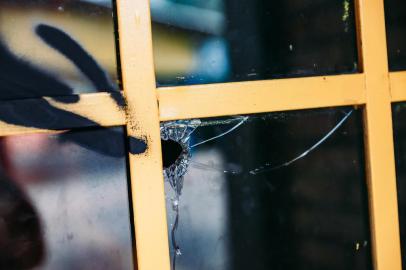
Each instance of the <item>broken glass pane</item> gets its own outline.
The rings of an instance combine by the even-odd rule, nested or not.
[[[122,270],[133,269],[131,228],[125,155],[114,157],[101,153],[101,149],[78,146],[77,141],[97,140],[104,143],[104,148],[118,148],[125,153],[123,128],[112,128],[110,129],[93,129],[54,134],[35,134],[5,137],[0,138],[0,269],[39,269],[50,270],[95,269],[108,270],[115,269]],[[121,134],[120,138],[111,134]]]
[[[344,108],[260,114],[217,118],[173,121],[161,123],[168,225],[172,269],[184,270],[295,269],[315,270],[320,269],[340,270],[345,269],[363,270],[372,269],[367,194],[365,176],[362,119],[362,109]]]
[[[111,0],[92,1],[48,0],[0,0],[0,7],[0,67],[0,99],[4,100],[36,97],[43,96],[62,96],[90,92],[117,90],[117,76],[116,53]],[[61,31],[69,37],[46,28],[42,25],[50,26]]]
[[[392,105],[393,120],[394,140],[395,149],[396,165],[397,187],[398,205],[400,228],[400,235],[402,255],[402,268],[406,270],[406,229],[405,231],[406,222],[406,155],[406,103],[397,103]]]
[[[244,1],[226,0],[150,0],[151,5],[154,57],[157,82],[157,86],[168,86],[254,80],[289,77],[333,74],[354,73],[358,71],[358,64],[353,0],[332,0],[328,1],[298,0],[273,1],[267,0],[248,0]]]
[[[387,37],[387,48],[388,52],[389,68],[391,71],[406,70],[406,19],[405,15],[406,11],[406,2],[402,0],[384,0],[385,8],[386,33]]]

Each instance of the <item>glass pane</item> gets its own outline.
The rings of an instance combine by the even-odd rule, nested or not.
[[[163,147],[165,186],[167,206],[168,230],[171,237],[170,247],[173,269],[181,270],[298,269],[309,270],[324,269],[335,270],[350,269],[357,270],[372,269],[368,211],[368,204],[365,175],[362,121],[362,110],[349,108],[332,109],[262,114],[198,120],[167,122],[161,124]]]
[[[387,35],[387,47],[388,51],[389,69],[392,71],[402,70],[406,70],[406,19],[405,15],[406,11],[406,2],[401,0],[385,0],[386,33]]]
[[[300,0],[275,1],[263,0],[248,0],[244,1],[226,0],[151,0],[152,26],[156,76],[158,86],[197,84],[303,76],[350,73],[357,73],[357,50],[353,0],[332,0],[328,1]]]
[[[399,219],[400,225],[400,235],[402,255],[402,268],[406,270],[406,232],[405,228],[406,224],[406,159],[406,127],[405,123],[406,119],[406,103],[397,103],[392,105],[393,120],[394,138],[395,149],[396,165],[397,187]]]
[[[126,164],[124,156],[124,135],[121,127],[112,129],[95,129],[55,134],[40,134],[6,137],[0,138],[0,172],[1,176],[0,187],[0,269],[42,269],[46,270],[99,269],[105,270],[118,269],[133,269],[131,229]],[[108,148],[118,148],[122,154],[115,157],[107,155]],[[87,143],[93,141],[104,142],[103,146]]]
[[[114,25],[112,14],[111,0],[96,1],[44,0],[0,0],[0,59],[0,99],[14,99],[44,96],[63,96],[73,93],[77,94],[87,92],[108,91],[117,90],[117,73]]]

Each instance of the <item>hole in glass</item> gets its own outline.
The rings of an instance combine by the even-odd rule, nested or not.
[[[169,167],[176,162],[176,161],[180,156],[183,150],[183,149],[180,143],[173,140],[161,140],[162,149],[163,165],[165,169]]]

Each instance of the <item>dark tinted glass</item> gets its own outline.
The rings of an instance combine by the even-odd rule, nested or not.
[[[392,106],[393,117],[394,139],[396,159],[397,190],[398,196],[398,208],[399,212],[400,232],[401,243],[402,257],[402,261],[403,269],[406,269],[406,232],[405,228],[406,224],[406,103],[397,103]]]
[[[45,96],[62,96],[87,92],[108,91],[117,89],[117,76],[114,25],[112,14],[111,0],[94,1],[46,0],[0,0],[0,99],[15,99]],[[37,27],[44,24],[59,30]],[[78,49],[83,46],[84,51]]]
[[[42,269],[49,270],[96,269],[109,270],[113,269],[124,270],[133,269],[131,227],[127,183],[125,155],[114,157],[101,153],[113,148],[124,153],[124,137],[122,128],[113,129],[96,129],[51,135],[40,134],[5,137],[0,139],[0,269]]]
[[[404,70],[406,69],[406,7],[406,2],[402,0],[385,0],[386,33],[387,35],[387,44],[389,63],[389,68],[391,71]]]
[[[366,191],[362,122],[362,110],[349,108],[263,114],[213,119],[198,119],[191,121],[168,122],[161,124],[163,147],[165,185],[167,204],[168,230],[171,237],[171,257],[176,269],[215,270],[264,269],[341,270],[346,269],[359,270],[372,269],[371,261],[367,190]]]
[[[353,0],[289,0],[285,1],[269,0],[213,0],[209,1],[195,0],[151,0],[151,7],[156,76],[158,86],[254,80],[275,78],[348,73],[357,72],[358,65]]]

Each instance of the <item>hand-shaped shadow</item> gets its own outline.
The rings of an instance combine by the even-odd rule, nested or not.
[[[65,110],[54,107],[42,96],[49,96],[59,102],[74,103],[79,101],[79,96],[73,95],[73,89],[46,72],[26,61],[15,56],[0,40],[0,101],[8,101],[0,107],[0,120],[10,124],[41,129],[60,130],[68,126],[86,126],[91,127],[101,125],[87,118]],[[121,107],[125,106],[124,98],[120,91],[116,89],[100,65],[74,40],[61,30],[48,25],[41,24],[36,27],[36,34],[47,44],[62,54],[74,64],[91,82],[98,91],[110,92],[111,98]],[[110,156],[121,157],[125,155],[124,149],[115,147],[109,142],[123,140],[123,134],[107,128],[102,128],[97,139],[80,132],[66,132],[60,135],[61,140],[74,142],[84,147]],[[146,142],[130,136],[129,141],[129,151],[134,154],[139,154],[145,152],[147,148]],[[39,98],[33,107],[16,105],[16,99]]]
[[[68,103],[74,103],[79,101],[79,96],[73,95],[73,89],[66,84],[43,70],[15,56],[0,39],[0,120],[10,124],[41,129],[60,130],[70,126],[75,127],[98,127],[97,132],[68,131],[59,135],[60,142],[74,142],[88,149],[107,155],[115,157],[124,157],[126,153],[122,146],[123,134],[115,130],[102,127],[97,123],[85,117],[55,107],[43,97],[48,96],[59,102]],[[30,269],[41,264],[45,255],[45,245],[39,216],[34,207],[22,189],[21,189],[1,171],[5,168],[0,168],[0,269]],[[117,104],[124,109],[125,101],[120,91],[116,89],[104,71],[99,65],[80,45],[64,32],[54,27],[42,24],[36,27],[36,33],[43,41],[66,57],[88,78],[97,90],[109,92],[111,97]],[[143,153],[147,147],[144,141],[131,137],[129,137],[129,151],[134,154]],[[28,102],[29,106],[22,106],[21,99],[36,98],[35,102]]]

